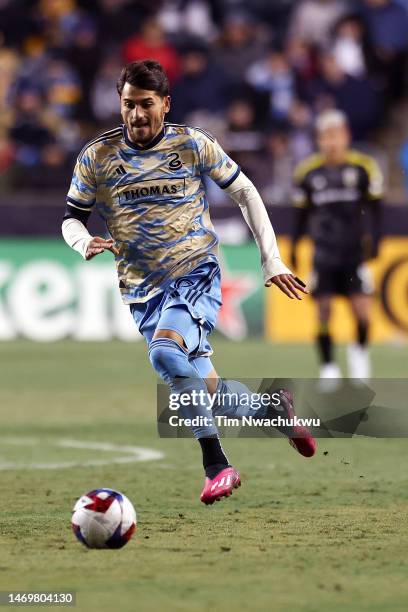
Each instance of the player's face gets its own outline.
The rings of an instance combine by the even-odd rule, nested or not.
[[[163,126],[165,114],[170,110],[170,97],[167,96],[163,98],[153,91],[140,89],[126,82],[121,95],[121,114],[128,131],[129,138],[134,143],[145,146],[159,133]]]
[[[350,133],[346,126],[339,126],[335,127],[329,127],[320,131],[317,136],[317,141],[320,151],[326,158],[330,162],[336,163],[336,161],[341,161],[350,145]]]

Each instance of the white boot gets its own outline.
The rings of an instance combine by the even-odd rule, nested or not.
[[[320,380],[318,384],[318,388],[320,392],[325,393],[329,393],[337,391],[341,385],[340,379],[342,378],[342,374],[340,369],[338,365],[334,362],[329,362],[321,365],[319,373]]]
[[[319,373],[319,377],[322,379],[337,378],[341,378],[342,376],[339,366],[334,362],[331,362],[321,365]]]
[[[367,348],[364,347],[358,344],[348,345],[347,351],[348,373],[350,378],[363,379],[370,378],[371,374],[371,366],[369,354]]]

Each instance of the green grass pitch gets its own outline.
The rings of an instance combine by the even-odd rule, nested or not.
[[[0,344],[0,465],[1,492],[0,517],[0,590],[76,590],[78,611],[219,611],[230,610],[293,611],[369,611],[407,610],[408,595],[408,469],[407,441],[403,439],[319,440],[318,455],[310,460],[303,459],[282,439],[228,439],[223,442],[232,462],[241,470],[243,485],[232,497],[209,509],[198,502],[203,479],[198,450],[193,440],[166,440],[157,438],[155,426],[155,375],[151,372],[144,344],[63,342],[51,345],[19,341]],[[137,508],[139,523],[134,539],[121,551],[88,551],[77,542],[70,530],[71,505],[84,492],[98,486],[109,486],[125,492]],[[269,345],[255,340],[237,344],[216,340],[214,363],[221,373],[230,377],[315,376],[316,361],[312,347]],[[163,459],[141,463],[114,464],[109,461],[125,454],[115,449],[101,451],[55,445],[60,439],[147,447],[163,453]],[[375,376],[387,377],[406,376],[407,347],[376,347],[372,349]],[[108,461],[103,465],[85,465],[94,458]],[[65,468],[57,466],[64,462],[80,464]]]

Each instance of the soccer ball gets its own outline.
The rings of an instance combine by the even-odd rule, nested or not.
[[[100,549],[104,548],[115,549],[122,548],[131,538],[136,528],[137,519],[135,509],[127,497],[121,493],[107,488],[100,488],[92,491],[80,497],[74,507],[71,522],[72,528],[78,540],[89,548]]]

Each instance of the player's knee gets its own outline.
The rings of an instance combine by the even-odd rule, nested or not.
[[[169,329],[164,329],[160,328],[162,329],[156,330],[156,331],[153,338],[154,340],[160,338],[165,338],[173,340],[185,349],[187,348],[183,337],[177,332],[173,330]]]
[[[167,338],[157,338],[152,340],[149,346],[149,358],[156,372],[168,383],[176,378],[183,377],[189,377],[194,376],[194,371],[189,363],[187,353],[175,340]]]
[[[324,302],[320,304],[319,305],[319,320],[320,324],[325,324],[327,325],[330,319],[331,306],[330,303],[326,303]]]

